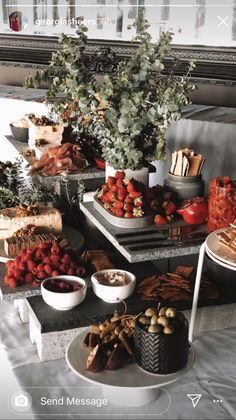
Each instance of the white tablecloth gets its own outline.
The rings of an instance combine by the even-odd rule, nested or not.
[[[76,395],[80,398],[102,399],[103,395],[100,387],[93,388],[89,383],[80,379],[68,368],[65,359],[61,360],[41,363],[37,355],[36,346],[30,343],[28,332],[28,324],[22,324],[13,305],[1,302],[0,307],[0,340],[9,360],[10,366],[1,358],[0,362],[1,382],[1,396],[2,400],[0,419],[19,418],[12,411],[7,400],[9,396],[15,389],[11,376],[12,371],[20,389],[25,390],[31,395],[33,401],[31,410],[32,414],[26,413],[22,418],[41,418],[44,413],[46,418],[65,418],[65,413],[70,418],[80,419],[85,418],[123,418],[192,419],[236,419],[236,403],[235,399],[236,381],[236,365],[235,361],[236,339],[236,328],[211,332],[195,339],[194,344],[196,358],[192,369],[177,382],[162,389],[158,400],[147,406],[135,408],[124,408],[108,403],[106,407],[83,406],[42,406],[40,398],[44,395],[48,398],[70,397]],[[195,409],[186,394],[203,394]],[[119,375],[119,371],[113,373]]]

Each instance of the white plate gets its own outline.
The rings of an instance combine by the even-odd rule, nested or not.
[[[208,248],[206,248],[206,252],[210,259],[211,259],[216,263],[223,267],[231,270],[236,271],[236,266],[235,266],[228,264],[224,263],[224,262],[217,258],[210,252]]]
[[[226,264],[231,266],[236,267],[236,256],[234,253],[229,250],[219,242],[219,238],[217,237],[217,233],[224,232],[222,231],[228,232],[226,231],[232,228],[222,228],[224,229],[220,229],[213,232],[207,237],[206,242],[206,247],[212,256],[218,260],[219,260]]]
[[[137,363],[133,362],[134,363],[127,364],[118,370],[113,371],[105,370],[95,373],[90,372],[86,370],[86,363],[89,352],[87,348],[83,346],[83,342],[88,330],[82,332],[76,337],[71,342],[68,346],[66,352],[66,360],[68,365],[75,374],[93,384],[99,385],[103,385],[111,387],[124,388],[148,389],[155,388],[168,384],[177,380],[183,375],[190,370],[194,361],[194,351],[192,345],[190,344],[188,361],[186,366],[181,370],[175,373],[166,375],[151,374],[140,368]]]

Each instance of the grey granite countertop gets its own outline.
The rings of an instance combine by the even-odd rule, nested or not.
[[[152,261],[160,259],[193,254],[198,254],[202,241],[192,245],[161,247],[155,248],[155,242],[149,241],[153,244],[153,248],[141,250],[130,250],[128,245],[121,245],[116,236],[118,234],[125,233],[129,235],[139,231],[141,229],[130,229],[117,227],[111,224],[96,210],[94,208],[93,201],[88,203],[81,203],[80,207],[82,211],[88,218],[114,246],[130,263],[139,262]],[[142,231],[147,231],[161,229],[155,225],[153,225],[146,228],[142,228]],[[206,233],[206,225],[201,225],[198,229]],[[144,244],[148,246],[148,243]],[[143,238],[145,238],[144,234]]]

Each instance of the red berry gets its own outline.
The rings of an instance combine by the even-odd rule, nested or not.
[[[115,208],[118,209],[122,209],[123,207],[123,203],[124,205],[123,201],[117,200],[115,203]]]
[[[70,266],[72,268],[77,268],[78,264],[76,261],[71,261]]]
[[[125,187],[120,187],[118,190],[118,198],[120,201],[124,201],[125,197],[126,197],[127,191]]]
[[[27,263],[23,261],[22,260],[19,264],[19,269],[24,271],[27,270]]]
[[[54,270],[51,275],[52,277],[56,277],[60,275],[60,271],[58,270]]]
[[[134,207],[133,204],[129,204],[127,203],[124,205],[124,209],[128,212],[132,212]]]
[[[21,278],[22,278],[22,277],[24,274],[23,270],[18,269],[20,268],[16,268],[13,270],[13,274],[14,276],[17,280]]]
[[[7,285],[9,285],[9,279],[12,277],[9,275],[5,275],[4,278],[4,283]]]
[[[76,274],[79,276],[83,276],[86,272],[85,268],[81,266],[82,267],[78,267],[76,270]]]
[[[116,216],[121,217],[125,216],[124,215],[124,213],[122,209],[116,209],[116,213],[115,211]]]
[[[72,268],[69,268],[67,272],[68,275],[74,275],[72,276],[76,275],[76,270]]]
[[[154,223],[160,225],[164,225],[168,223],[168,222],[162,215],[158,214],[156,215],[155,215],[154,219]]]
[[[26,250],[20,250],[18,254],[19,257],[22,257],[26,255]]]
[[[134,182],[130,181],[129,181],[127,185],[127,190],[129,193],[132,192],[136,191]]]
[[[16,256],[14,260],[15,265],[17,265],[18,266],[21,261],[21,257],[20,256]]]
[[[33,283],[34,279],[34,277],[32,273],[27,273],[25,277],[25,283]]]
[[[34,280],[32,284],[34,287],[40,287],[41,283],[40,281],[36,280]]]
[[[52,254],[50,257],[50,262],[54,262],[52,263],[56,262],[60,262],[61,260],[61,256],[56,254]]]
[[[71,256],[67,254],[64,254],[63,259],[62,257],[61,262],[65,264],[69,264],[71,261]]]
[[[46,264],[44,267],[44,271],[49,275],[51,275],[51,274],[53,270],[52,266],[50,264]]]
[[[44,271],[44,266],[45,268],[44,264],[41,263],[37,265],[37,270],[38,272],[43,271]]]
[[[124,179],[125,177],[125,172],[123,171],[116,171],[115,176],[116,179],[121,178],[119,179]]]
[[[10,288],[17,288],[18,284],[17,280],[15,279],[17,278],[11,277],[10,277],[8,281],[8,284]]]
[[[118,190],[117,184],[116,186],[115,184],[113,185],[112,186],[110,191],[114,192],[115,194]]]
[[[54,254],[59,254],[60,252],[60,246],[58,244],[54,243],[53,244],[51,247],[51,253]]]
[[[134,199],[142,196],[142,193],[141,192],[133,191],[129,193],[129,196]]]
[[[114,202],[116,199],[115,193],[111,191],[110,190],[107,194],[107,198],[108,198],[110,202]]]
[[[118,178],[116,181],[116,186],[119,188],[123,186],[123,179],[122,178]]]
[[[51,262],[50,258],[48,256],[44,258],[43,257],[42,263],[46,264],[50,264]]]
[[[111,190],[111,187],[115,184],[116,180],[114,177],[110,176],[108,176],[107,183],[108,186]]]
[[[132,204],[133,203],[133,199],[131,197],[127,196],[126,197],[124,201],[125,204]]]
[[[127,212],[129,211],[125,212],[124,217],[127,218],[133,218],[134,217],[132,212]]]
[[[27,263],[28,270],[31,271],[32,271],[32,269],[36,267],[36,262],[31,259],[29,259]]]
[[[39,249],[37,249],[35,253],[35,257],[37,260],[41,260],[42,256],[42,251]]]
[[[48,278],[47,277],[48,275],[44,272],[46,271],[38,271],[37,276],[37,278],[42,279]]]
[[[68,267],[68,265],[64,264],[60,264],[59,267],[58,267],[63,274],[67,273]]]
[[[9,269],[14,268],[14,261],[10,260],[9,259],[6,263],[6,267]]]
[[[50,248],[51,244],[50,242],[44,242],[40,244],[39,248],[43,250],[48,249]]]

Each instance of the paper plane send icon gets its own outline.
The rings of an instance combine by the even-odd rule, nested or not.
[[[187,396],[191,399],[193,407],[195,408],[199,401],[202,396],[202,394],[187,394]]]

